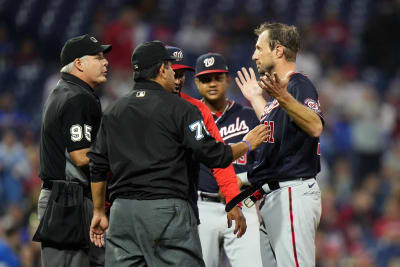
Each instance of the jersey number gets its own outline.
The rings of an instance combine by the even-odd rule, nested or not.
[[[189,125],[189,128],[191,131],[196,133],[196,137],[195,135],[196,140],[199,140],[203,138],[204,136],[203,131],[204,129],[205,133],[209,135],[209,133],[206,128],[203,121],[197,121]]]
[[[269,130],[270,131],[267,138],[265,142],[270,143],[274,143],[274,121],[265,121],[264,124],[265,125],[267,126],[267,130]]]
[[[71,139],[73,142],[77,142],[82,140],[83,136],[85,136],[85,139],[90,142],[91,142],[91,133],[92,127],[88,125],[85,124],[83,129],[82,130],[82,126],[78,124],[71,126],[70,131],[71,135]]]
[[[247,156],[246,154],[242,156],[236,160],[232,162],[233,164],[242,165],[246,165],[247,163]]]

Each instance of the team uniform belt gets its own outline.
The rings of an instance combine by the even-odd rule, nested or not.
[[[244,200],[244,204],[249,208],[254,205],[257,200],[261,199],[263,195],[268,194],[275,190],[286,187],[292,186],[304,181],[311,179],[315,179],[315,177],[307,177],[305,178],[279,179],[275,180],[271,179],[273,181],[267,182],[258,182],[254,184],[250,187],[243,191],[238,195],[233,198],[230,202],[226,204],[225,210],[228,212],[235,206],[239,203]]]
[[[218,195],[220,194],[216,193],[213,193],[201,191],[198,191],[199,200],[209,202],[220,203],[225,204],[225,199]]]
[[[267,194],[275,190],[293,185],[299,182],[308,180],[310,179],[314,179],[314,177],[309,177],[307,178],[301,178],[287,179],[280,181],[267,182],[261,187],[265,194]]]

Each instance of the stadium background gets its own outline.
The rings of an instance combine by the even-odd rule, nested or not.
[[[325,119],[325,128],[321,138],[323,171],[318,176],[323,193],[323,214],[317,237],[317,267],[346,266],[400,266],[400,44],[400,0],[379,0],[219,0],[155,0],[135,1],[113,0],[106,1],[86,0],[0,0],[0,246],[0,266],[40,266],[40,244],[30,242],[32,233],[37,225],[36,205],[40,186],[38,175],[38,142],[42,103],[59,78],[59,52],[64,42],[73,36],[90,33],[103,42],[113,43],[113,50],[108,57],[110,64],[109,82],[100,89],[103,108],[132,88],[130,57],[133,47],[141,41],[157,39],[185,49],[187,64],[194,65],[197,56],[208,51],[223,53],[229,64],[232,77],[241,66],[255,66],[251,60],[256,38],[252,30],[263,21],[276,21],[297,25],[302,36],[302,51],[298,56],[298,70],[308,75],[318,88]],[[237,101],[248,105],[232,80],[228,96]],[[194,97],[199,97],[189,73],[185,90]]]

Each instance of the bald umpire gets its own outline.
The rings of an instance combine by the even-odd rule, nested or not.
[[[101,45],[93,36],[83,35],[71,39],[66,42],[61,52],[61,78],[45,103],[41,128],[40,147],[40,177],[43,181],[38,203],[38,213],[41,224],[47,227],[54,226],[54,222],[50,216],[44,216],[45,212],[51,214],[50,206],[56,201],[58,188],[65,184],[73,184],[81,187],[85,195],[77,205],[81,205],[86,212],[82,216],[83,221],[79,222],[76,217],[66,215],[65,218],[57,218],[62,222],[55,231],[53,235],[48,233],[44,241],[45,232],[42,232],[43,236],[35,241],[41,241],[42,267],[69,266],[104,266],[104,252],[91,245],[87,237],[87,242],[79,245],[72,245],[70,233],[74,232],[76,227],[71,225],[82,225],[88,229],[90,220],[92,216],[92,203],[90,196],[88,158],[86,154],[90,146],[95,139],[99,126],[102,114],[99,98],[95,95],[94,88],[107,81],[107,70],[108,62],[104,55],[112,49],[111,45]],[[40,234],[41,225],[36,234]]]

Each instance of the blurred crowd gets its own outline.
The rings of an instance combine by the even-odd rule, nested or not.
[[[278,21],[298,26],[302,39],[302,49],[297,58],[298,71],[305,73],[317,87],[325,121],[324,133],[321,137],[321,156],[322,170],[318,177],[322,192],[322,217],[317,236],[317,267],[347,266],[364,266],[389,267],[400,266],[400,34],[400,0],[356,0],[342,1],[324,0],[272,1],[252,0],[246,1],[224,0],[219,1],[201,0],[186,1],[174,0],[129,1],[113,0],[100,7],[95,0],[77,1],[75,10],[67,9],[73,21],[68,24],[68,29],[41,40],[47,28],[42,25],[46,14],[60,15],[65,0],[49,1],[45,14],[31,18],[42,27],[35,32],[23,26],[24,11],[39,1],[22,0],[15,18],[5,16],[12,1],[0,1],[0,232],[0,266],[40,267],[40,244],[30,240],[38,224],[36,210],[41,181],[38,175],[38,146],[42,104],[59,79],[59,54],[62,44],[72,36],[88,33],[92,34],[102,41],[113,45],[113,50],[107,57],[110,63],[109,81],[99,89],[103,108],[131,90],[133,85],[130,58],[133,48],[142,41],[157,39],[171,45],[181,47],[186,53],[186,63],[193,66],[197,56],[208,51],[219,52],[227,58],[232,78],[241,66],[255,67],[251,60],[256,38],[252,30],[263,21]],[[248,105],[233,81],[228,90],[228,97],[243,104]],[[187,75],[185,91],[193,96],[199,97],[191,75]]]

